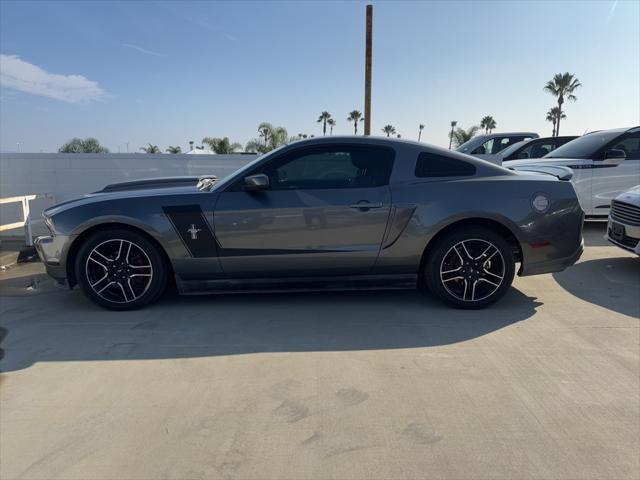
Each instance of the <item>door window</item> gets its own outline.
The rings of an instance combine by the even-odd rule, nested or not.
[[[391,149],[383,147],[357,146],[345,146],[341,147],[312,147],[286,154],[269,162],[254,173],[264,173],[270,178],[270,190],[350,188],[374,187],[388,184],[393,162],[394,153]]]
[[[555,147],[555,143],[552,141],[546,141],[544,142],[533,142],[521,150],[517,155],[517,159],[539,158],[543,157],[552,151]]]
[[[609,149],[617,149],[625,151],[627,161],[628,160],[636,160],[640,159],[640,132],[636,133],[633,133],[620,139],[620,140],[612,143],[609,147]]]

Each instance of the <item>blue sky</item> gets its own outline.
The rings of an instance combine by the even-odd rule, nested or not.
[[[256,127],[262,120],[286,127],[291,135],[302,133],[322,135],[321,126],[314,121],[322,110],[329,110],[338,121],[334,133],[353,133],[346,117],[351,109],[363,110],[364,2],[283,2],[27,1],[0,0],[0,52],[2,56],[0,103],[0,151],[16,151],[18,141],[23,151],[54,151],[71,136],[95,136],[114,152],[134,151],[151,141],[164,149],[169,145],[187,147],[189,139],[198,142],[205,136],[225,136],[242,143],[256,136]],[[450,120],[466,128],[479,122],[483,115],[493,115],[500,131],[525,130],[550,135],[551,127],[544,116],[555,100],[541,89],[554,73],[570,71],[583,82],[576,103],[566,105],[562,134],[581,134],[586,130],[640,125],[640,1],[624,1],[374,2],[373,130],[376,135],[385,124],[391,123],[404,138],[416,138],[418,123],[426,124],[423,141],[446,146]]]

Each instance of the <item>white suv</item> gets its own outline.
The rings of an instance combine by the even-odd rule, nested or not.
[[[640,183],[640,126],[629,129],[620,129],[599,131],[590,133],[571,141],[539,159],[506,161],[502,163],[504,167],[553,165],[554,166],[566,166],[572,169],[574,174],[572,180],[581,205],[588,219],[606,219],[609,212],[612,199]]]

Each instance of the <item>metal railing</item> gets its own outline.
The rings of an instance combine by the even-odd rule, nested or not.
[[[29,203],[30,201],[42,198],[54,198],[49,194],[35,194],[31,195],[17,196],[12,197],[0,198],[0,204],[21,203],[22,205],[22,220],[20,221],[0,225],[0,232],[14,229],[24,227],[25,241],[25,246],[33,246],[33,240],[30,215],[30,207]]]

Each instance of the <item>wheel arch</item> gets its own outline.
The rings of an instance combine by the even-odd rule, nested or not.
[[[523,253],[521,244],[514,232],[510,228],[500,221],[493,219],[478,217],[466,218],[449,223],[439,230],[426,244],[423,251],[420,264],[420,272],[422,272],[430,252],[430,246],[434,245],[441,239],[451,232],[461,228],[478,227],[486,228],[497,233],[505,239],[511,247],[516,261],[522,263]]]
[[[77,279],[75,273],[75,265],[78,253],[83,243],[92,235],[99,231],[115,229],[128,230],[144,237],[153,244],[157,248],[164,260],[167,269],[167,277],[171,283],[175,280],[173,266],[165,249],[157,239],[141,228],[126,223],[114,222],[108,223],[101,223],[93,225],[81,232],[74,240],[71,244],[67,253],[65,262],[66,268],[67,281],[70,288],[73,288],[77,283]]]

